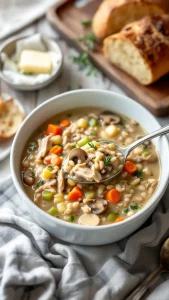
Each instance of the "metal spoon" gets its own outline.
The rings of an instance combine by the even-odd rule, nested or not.
[[[164,243],[162,246],[160,253],[160,266],[145,279],[125,300],[140,300],[147,290],[162,272],[169,272],[169,237]]]
[[[165,134],[169,133],[169,125],[162,127],[162,128],[151,133],[141,138],[130,145],[126,147],[122,147],[115,143],[111,141],[98,140],[100,144],[105,144],[114,143],[114,144],[119,151],[123,154],[123,166],[124,166],[126,160],[129,153],[133,150],[138,146],[146,141],[150,140],[158,136],[161,136]],[[73,177],[68,174],[65,174],[66,177],[71,179],[79,183],[86,183],[90,184],[97,183],[94,181],[89,181]],[[118,172],[114,174],[110,174],[110,177],[105,178],[100,181],[101,182],[111,179],[115,177],[122,171],[123,167],[122,168]],[[63,165],[63,173],[64,171],[64,163]]]

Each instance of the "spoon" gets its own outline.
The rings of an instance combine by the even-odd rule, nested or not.
[[[118,172],[114,174],[110,174],[110,176],[102,179],[99,183],[113,178],[117,176],[122,171],[126,160],[129,153],[141,144],[142,144],[146,141],[150,140],[158,136],[161,136],[165,134],[169,133],[169,125],[166,126],[161,128],[143,137],[126,147],[122,147],[119,145],[111,141],[98,140],[99,143],[102,144],[106,144],[113,143],[118,150],[122,153],[123,157],[123,162],[121,163],[123,166]],[[76,182],[81,183],[92,184],[97,182],[94,181],[87,181],[86,179],[82,179],[74,177],[64,172],[64,162],[63,164],[63,172],[65,173],[65,177],[69,178]],[[68,158],[66,158],[65,161],[66,163]]]
[[[140,284],[138,286],[125,300],[140,300],[147,290],[162,272],[169,272],[169,237],[164,243],[161,248],[160,255],[160,264],[158,268],[153,272]]]

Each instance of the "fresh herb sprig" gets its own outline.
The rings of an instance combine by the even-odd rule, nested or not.
[[[83,20],[82,22],[81,20],[81,25],[85,26],[83,27],[87,27],[91,26],[92,22],[92,20]]]
[[[91,142],[89,142],[88,145],[95,150],[97,150],[97,147]]]
[[[125,122],[122,118],[119,124],[120,125],[124,128],[125,128]]]
[[[105,165],[108,166],[112,163],[111,162],[112,157],[111,156],[107,156],[104,161]]]
[[[124,209],[124,213],[126,214],[130,211],[133,210],[137,210],[141,209],[140,205],[139,207],[138,204],[135,203],[135,204],[130,205],[129,207]]]
[[[48,165],[47,168],[48,170],[52,171],[53,170],[53,166],[52,165]]]
[[[86,35],[75,38],[74,40],[80,42],[86,47],[87,47],[88,50],[92,50],[93,51],[95,47],[96,38],[94,34],[95,33],[90,32],[86,34]]]
[[[73,62],[79,66],[79,70],[87,70],[86,76],[87,74],[87,76],[94,75],[95,77],[97,76],[97,72],[96,69],[89,58],[89,56],[87,52],[82,52],[81,54],[72,56],[71,58]]]

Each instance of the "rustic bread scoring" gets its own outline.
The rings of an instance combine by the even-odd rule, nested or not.
[[[132,22],[140,19],[146,16],[151,16],[160,15],[164,14],[164,11],[157,2],[156,4],[154,0],[104,0],[99,7],[95,14],[93,18],[92,27],[93,31],[97,38],[102,39],[114,33],[118,32],[126,25]]]
[[[14,99],[10,99],[6,101],[3,101],[2,97],[0,95],[0,142],[4,141],[12,137],[16,132],[20,126],[24,118],[24,114],[20,111],[18,105],[17,106]]]
[[[132,76],[142,84],[145,85],[149,85],[157,80],[165,74],[169,72],[169,15],[164,15],[162,16],[150,17],[146,17],[139,21],[130,24],[124,27],[120,33],[107,37],[104,41],[104,53],[107,57],[112,63],[128,73]]]

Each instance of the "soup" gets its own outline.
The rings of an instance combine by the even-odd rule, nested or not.
[[[107,111],[102,108],[93,108],[79,108],[67,111],[54,116],[42,125],[29,139],[24,150],[21,165],[21,174],[25,190],[30,199],[40,208],[54,217],[69,222],[77,223],[83,225],[103,225],[120,222],[130,217],[142,209],[150,199],[155,191],[158,183],[160,170],[158,157],[155,146],[150,140],[134,149],[128,156],[124,166],[122,154],[116,147],[113,142],[123,147],[127,146],[136,140],[145,135],[145,131],[136,121],[112,111]],[[111,174],[115,174],[120,172],[117,176],[111,179],[105,179]],[[110,141],[108,144],[102,144],[99,140]],[[88,183],[82,181],[88,179]],[[67,165],[64,164],[68,158]]]

